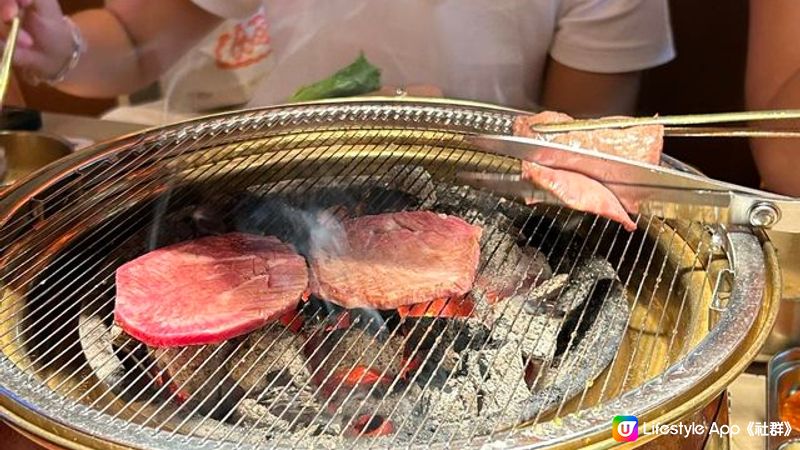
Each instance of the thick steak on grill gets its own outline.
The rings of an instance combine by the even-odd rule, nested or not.
[[[425,211],[414,211],[365,216],[345,221],[342,225],[338,238],[326,240],[325,245],[312,245],[311,264],[311,290],[319,297],[347,308],[363,308],[394,309],[398,307],[467,293],[472,287],[480,255],[479,242],[482,230],[456,217]]]
[[[116,286],[115,321],[130,335],[151,346],[180,346],[218,343],[254,330],[294,308],[308,285],[308,273],[304,259],[290,246],[271,236],[259,236],[240,233],[231,233],[219,236],[212,236],[184,242],[154,250],[123,265],[116,272]]]
[[[636,205],[630,204],[626,199],[601,183],[580,173],[580,166],[588,163],[579,156],[566,160],[559,154],[550,155],[546,150],[537,155],[536,161],[522,163],[523,177],[551,193],[573,209],[597,214],[620,223],[630,232],[637,227],[626,211],[636,213]],[[514,126],[514,135],[539,138],[566,145],[576,146],[588,150],[592,150],[651,164],[659,164],[663,143],[663,127],[658,125],[632,127],[623,129],[607,129],[546,134],[535,133],[530,129],[531,125],[546,123],[567,122],[574,119],[565,114],[548,111],[529,116],[521,116],[516,119]]]

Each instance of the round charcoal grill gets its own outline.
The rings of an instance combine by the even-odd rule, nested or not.
[[[270,108],[216,116],[143,132],[70,156],[15,187],[0,199],[2,254],[2,302],[0,306],[0,413],[15,425],[68,448],[376,448],[448,446],[559,447],[609,443],[612,416],[636,414],[641,422],[671,423],[708,403],[755,355],[775,318],[779,277],[774,252],[761,233],[751,230],[726,230],[712,224],[667,222],[651,217],[637,217],[638,230],[632,234],[604,219],[549,205],[527,206],[458,184],[454,175],[461,170],[516,171],[519,162],[470,148],[462,139],[467,133],[510,133],[515,112],[486,105],[432,101],[361,100]],[[432,303],[424,312],[345,310],[312,296],[292,314],[255,332],[212,346],[153,349],[131,338],[113,323],[115,268],[154,248],[202,236],[237,231],[278,236],[305,254],[321,223],[366,215],[410,210],[432,210],[460,217],[483,228],[478,278],[497,289],[474,289],[467,298]]]

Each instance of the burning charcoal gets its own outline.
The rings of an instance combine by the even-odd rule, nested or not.
[[[385,389],[402,371],[402,342],[398,336],[391,337],[376,335],[355,327],[339,329],[328,332],[320,331],[317,336],[312,336],[304,349],[306,354],[313,381],[320,387],[322,395],[327,398],[332,397],[331,405],[337,405],[342,401],[356,388],[365,394],[372,390],[375,397],[382,397],[385,393]],[[391,339],[387,345],[385,339]]]
[[[567,349],[575,346],[591,327],[604,303],[607,299],[625,294],[621,284],[615,280],[599,280],[593,285],[587,302],[581,307],[569,312],[564,320],[557,340],[556,355],[558,356],[564,353]]]
[[[435,389],[428,388],[424,392],[420,406],[420,414],[428,420],[444,423],[460,422],[470,420],[478,416],[480,391],[474,377],[460,376],[450,378],[445,386]]]
[[[156,395],[156,391],[147,381],[145,377],[140,376],[142,370],[136,364],[146,357],[145,347],[128,336],[116,325],[107,326],[97,314],[84,313],[79,316],[79,340],[89,365],[98,379],[106,386],[110,387],[115,394],[123,396],[126,400],[143,395],[151,397]],[[135,383],[133,387],[129,385]]]
[[[258,397],[251,399],[244,399],[237,410],[241,416],[248,420],[256,421],[263,416],[260,426],[270,426],[269,422],[275,422],[277,426],[282,426],[293,431],[311,426],[315,420],[319,420],[322,416],[318,414],[322,409],[322,404],[314,398],[312,386],[299,386],[293,382],[285,386],[274,386],[263,391]]]
[[[530,394],[524,381],[525,371],[519,342],[512,339],[506,341],[497,348],[485,348],[467,360],[468,375],[472,382],[476,384],[480,393],[480,415],[495,424],[499,423],[508,424],[516,423]]]
[[[556,309],[563,314],[567,314],[575,310],[586,301],[595,284],[600,280],[617,280],[617,274],[614,268],[607,260],[597,257],[593,257],[581,261],[570,276],[568,285],[557,299]]]
[[[248,397],[257,397],[264,392],[267,388],[275,386],[279,387],[294,383],[301,386],[306,385],[310,377],[305,361],[300,348],[300,338],[284,327],[270,326],[249,334],[228,363],[228,369],[233,379],[248,393]]]
[[[221,344],[200,346],[148,348],[151,357],[155,362],[155,367],[151,370],[156,379],[156,384],[160,386],[166,385],[174,401],[185,404],[184,411],[192,411],[199,405],[198,411],[202,414],[222,414],[227,412],[242,395],[241,389],[237,388],[224,369],[220,369],[224,364],[226,358],[237,345],[236,340],[230,340]]]
[[[522,354],[527,358],[534,358],[539,360],[548,361],[552,359],[555,348],[556,337],[561,326],[561,318],[551,315],[530,313],[525,299],[519,295],[510,298],[494,306],[495,317],[494,322],[495,329],[491,338],[502,341],[513,341],[519,343]]]
[[[603,280],[617,280],[617,275],[612,265],[605,259],[595,257],[582,260],[570,274],[558,274],[533,290],[527,302],[528,312],[535,314],[555,314],[562,317],[576,311],[587,299],[598,281]]]
[[[525,311],[531,314],[541,314],[545,315],[550,314],[555,310],[555,303],[557,298],[563,291],[566,287],[569,281],[569,274],[558,274],[547,280],[538,286],[529,294],[525,303]]]
[[[456,318],[450,319],[423,317],[414,319],[408,319],[404,326],[406,335],[404,357],[408,362],[405,373],[407,379],[413,379],[419,384],[441,387],[452,371],[456,370],[462,352],[467,348],[478,349],[484,345],[489,334],[489,329],[479,320],[475,318]]]
[[[349,429],[345,431],[345,435],[349,437],[367,437],[386,436],[394,433],[394,425],[392,421],[380,415],[366,413],[357,417]]]
[[[243,399],[236,409],[239,416],[235,419],[241,419],[242,423],[247,426],[257,426],[264,429],[269,429],[276,433],[280,433],[290,431],[290,421],[285,419],[280,418],[272,414],[268,407],[253,399]]]
[[[529,419],[547,413],[581,392],[589,386],[612,361],[620,347],[626,329],[629,310],[623,286],[619,282],[610,281],[605,289],[598,289],[589,302],[583,321],[589,324],[587,330],[576,333],[574,345],[568,352],[563,353],[557,364],[545,369],[539,381],[537,389],[526,404],[524,418]]]
[[[508,217],[528,216],[529,212],[525,207],[485,191],[474,189],[468,186],[455,186],[445,183],[437,183],[436,188],[437,201],[434,208],[438,211],[470,218],[477,224],[482,224],[498,214]],[[506,205],[511,207],[508,211],[514,214],[506,214]],[[492,216],[485,215],[486,211],[491,211]]]
[[[417,166],[406,166],[398,165],[389,169],[383,179],[389,180],[385,184],[386,187],[396,189],[414,196],[422,201],[418,206],[419,209],[427,210],[432,209],[437,199],[436,192],[436,188],[431,176],[423,167]]]
[[[521,249],[511,235],[501,232],[495,231],[482,246],[483,250],[481,257],[481,271],[476,275],[475,289],[484,291],[491,305],[517,292],[521,293],[526,291],[550,278],[552,272],[544,254],[532,248]],[[487,230],[483,230],[486,237]]]

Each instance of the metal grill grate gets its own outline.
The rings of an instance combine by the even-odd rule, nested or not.
[[[757,322],[765,278],[757,241],[748,233],[725,233],[703,224],[668,224],[650,217],[636,217],[639,230],[630,234],[606,220],[547,205],[528,207],[454,184],[455,170],[516,170],[512,160],[474,151],[460,140],[465,131],[509,133],[512,116],[503,110],[408,103],[387,105],[367,103],[273,109],[205,120],[135,136],[67,162],[12,192],[2,203],[3,295],[0,309],[0,373],[9,380],[4,396],[37,407],[41,416],[109,442],[144,448],[336,447],[467,446],[494,443],[543,445],[562,442],[607,427],[609,416],[645,412],[703,382],[715,366],[726,364]],[[223,229],[239,228],[296,240],[297,219],[331,207],[348,209],[350,215],[414,209],[435,209],[483,226],[481,276],[505,276],[511,269],[528,273],[535,258],[522,258],[522,250],[538,252],[556,277],[539,270],[530,286],[521,279],[501,301],[479,312],[492,320],[434,317],[419,319],[372,311],[346,312],[319,301],[305,302],[291,323],[273,323],[256,333],[218,345],[155,351],[125,335],[112,324],[115,268],[149,249]],[[543,296],[534,286],[566,279],[557,296]],[[336,376],[332,367],[349,374],[366,367],[352,379]],[[399,374],[416,355],[419,368]],[[615,276],[603,280],[598,274],[606,265]],[[337,328],[346,315],[350,326]]]

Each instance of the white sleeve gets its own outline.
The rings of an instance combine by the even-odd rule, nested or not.
[[[262,5],[263,0],[191,0],[194,4],[207,11],[224,19],[243,20],[248,18],[257,12]]]
[[[563,0],[560,6],[558,22],[550,51],[551,56],[560,63],[579,70],[602,73],[615,73],[647,69],[667,62],[675,57],[667,0]]]

